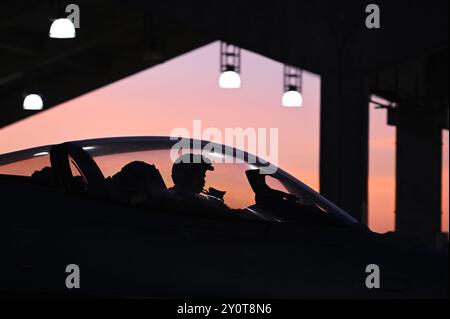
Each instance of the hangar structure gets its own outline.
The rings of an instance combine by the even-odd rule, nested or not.
[[[449,127],[448,70],[448,0],[379,0],[373,1],[351,0],[341,1],[313,0],[278,1],[274,3],[257,1],[189,1],[125,0],[16,1],[5,0],[0,3],[0,129],[35,113],[22,109],[21,101],[29,89],[45,95],[45,104],[48,108],[163,62],[216,40],[222,40],[281,62],[321,75],[320,172],[320,192],[363,222],[367,222],[368,180],[369,100],[373,93],[393,103],[380,106],[388,109],[387,124],[396,126],[396,230],[400,233],[417,237],[433,244],[441,232],[441,218],[442,130]],[[57,40],[49,38],[48,33],[52,19],[66,16],[65,7],[72,2],[81,8],[80,26],[74,39]],[[367,28],[365,21],[367,16],[366,5],[376,3],[380,9],[380,28]]]

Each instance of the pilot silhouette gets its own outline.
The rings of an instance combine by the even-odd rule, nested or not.
[[[206,172],[215,170],[210,160],[202,155],[189,153],[178,157],[172,166],[172,179],[175,185],[170,189],[180,194],[193,195],[197,195],[201,193],[205,185]]]
[[[159,190],[167,189],[159,171],[155,165],[140,161],[134,161],[127,164],[117,173],[107,180],[114,195],[118,199],[123,199],[127,201],[138,201],[147,197],[142,195],[154,194]]]

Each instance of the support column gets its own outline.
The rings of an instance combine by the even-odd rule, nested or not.
[[[368,135],[369,113],[369,98],[368,81],[353,68],[344,64],[334,72],[327,73],[321,77],[321,105],[320,150],[320,192],[326,197],[364,224],[367,224],[368,178]]]
[[[442,129],[437,126],[432,114],[409,105],[401,105],[396,109],[389,111],[389,124],[397,126],[396,168],[396,231],[401,234],[420,239],[430,244],[435,244],[441,231],[441,183],[442,161]]]
[[[442,129],[448,128],[448,50],[427,57],[424,64],[424,73],[422,77],[425,88],[425,94],[419,98],[416,104],[401,103],[398,107],[389,111],[388,123],[397,127],[396,168],[396,231],[409,237],[415,237],[432,246],[439,247],[443,238],[441,234],[442,166]]]

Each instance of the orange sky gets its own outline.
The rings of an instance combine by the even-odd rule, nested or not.
[[[237,90],[226,90],[218,88],[219,62],[219,44],[216,42],[152,68],[43,112],[0,130],[0,153],[36,146],[78,139],[117,136],[150,135],[168,135],[175,127],[183,127],[192,131],[192,120],[202,119],[202,128],[217,127],[222,131],[226,128],[279,128],[279,166],[317,190],[319,175],[319,135],[320,77],[304,72],[304,104],[302,108],[284,108],[280,105],[282,90],[282,64],[247,51],[242,50],[242,87]],[[386,125],[386,111],[371,109],[370,146],[369,223],[373,230],[381,232],[392,230],[394,226],[394,201],[395,129]],[[448,231],[448,130],[445,134],[443,199],[444,221],[444,230]]]

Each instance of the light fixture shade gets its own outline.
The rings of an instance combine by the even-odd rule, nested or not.
[[[219,87],[222,88],[239,88],[241,85],[241,80],[240,76],[237,72],[233,71],[226,71],[222,73],[221,74],[219,78]]]
[[[62,18],[54,20],[50,28],[49,36],[52,38],[64,39],[71,38],[75,38],[76,34],[74,25],[70,19]]]
[[[286,107],[301,107],[303,103],[303,98],[300,92],[299,92],[295,90],[289,90],[284,93],[282,97],[282,105]]]
[[[36,94],[30,94],[26,96],[23,102],[23,109],[28,110],[42,110],[43,108],[43,101],[40,95]]]

